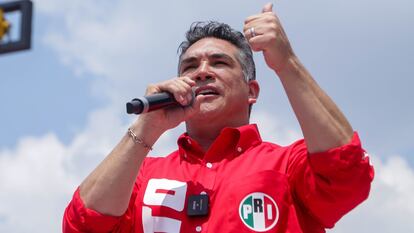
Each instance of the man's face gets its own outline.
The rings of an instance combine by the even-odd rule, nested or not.
[[[205,38],[198,41],[191,46],[182,57],[179,71],[181,76],[188,76],[197,82],[196,95],[204,95],[206,99],[201,104],[200,111],[197,116],[205,118],[213,117],[216,119],[222,117],[232,117],[243,116],[248,118],[249,95],[249,86],[245,80],[241,66],[236,57],[239,51],[234,45],[227,41],[215,38]]]

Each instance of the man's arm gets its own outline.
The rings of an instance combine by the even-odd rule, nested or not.
[[[331,99],[319,86],[314,80],[309,73],[296,57],[292,57],[283,70],[276,72],[280,78],[288,97],[292,107],[297,117],[301,127],[309,153],[321,152],[349,143],[353,135],[353,129],[343,114]]]
[[[244,32],[251,46],[254,51],[263,51],[264,57],[268,66],[276,72],[280,79],[286,92],[292,107],[299,122],[307,145],[308,151],[311,153],[320,152],[346,144],[351,140],[353,133],[353,129],[345,117],[339,109],[326,93],[322,90],[296,56],[291,47],[287,37],[279,20],[276,15],[272,12],[272,4],[266,4],[261,14],[255,15],[246,19],[244,27]],[[251,28],[253,28],[256,35],[253,38]]]
[[[80,196],[86,208],[89,208],[103,214],[115,216],[120,216],[126,211],[132,192],[135,180],[142,162],[148,153],[149,149],[140,144],[134,142],[127,133],[112,151],[90,175],[84,180],[80,186]],[[138,120],[130,129],[148,145],[153,145],[162,133],[156,128],[149,127],[145,122]]]
[[[141,143],[136,143],[132,140],[130,135],[126,134],[119,143],[107,157],[101,163],[83,182],[80,186],[80,196],[86,208],[94,210],[102,214],[114,216],[120,216],[124,214],[127,209],[140,166],[147,154],[149,149]],[[199,106],[200,101],[203,97],[198,97],[191,106],[171,109],[164,109],[140,115],[136,122],[130,128],[134,134],[146,144],[150,146],[154,144],[161,135],[167,130],[175,127],[180,123],[192,115]],[[192,100],[192,92],[191,87],[195,85],[194,81],[188,77],[181,77],[157,84],[148,86],[147,95],[164,91],[173,93],[178,102],[185,106]]]

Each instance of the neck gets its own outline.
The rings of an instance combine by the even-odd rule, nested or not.
[[[249,119],[244,119],[246,120],[227,122],[222,122],[218,124],[215,124],[210,121],[202,120],[204,121],[186,121],[186,129],[189,136],[193,139],[199,143],[204,152],[207,152],[209,148],[214,141],[219,135],[222,130],[227,127],[232,127],[234,128],[249,124]],[[208,121],[210,123],[204,123]]]

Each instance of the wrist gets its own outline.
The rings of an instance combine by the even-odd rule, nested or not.
[[[296,73],[301,69],[302,65],[297,56],[293,55],[286,59],[286,60],[283,65],[278,69],[276,69],[274,70],[277,75],[281,78],[283,78],[287,76],[291,76],[292,73]]]
[[[153,148],[152,145],[148,145],[142,138],[136,135],[134,131],[130,128],[129,127],[127,132],[129,136],[132,140],[134,143],[142,145],[144,148],[150,151],[154,149]]]
[[[131,138],[135,139],[134,138],[134,137],[138,138],[144,142],[144,144],[150,146],[148,147],[152,147],[158,139],[165,131],[155,125],[145,121],[139,118],[136,122],[135,122],[129,127],[128,131],[132,131],[135,136]],[[128,132],[129,136],[131,136],[130,132],[129,134]],[[137,140],[133,140],[134,142]]]

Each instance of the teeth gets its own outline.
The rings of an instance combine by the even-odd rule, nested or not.
[[[204,90],[198,93],[203,94],[204,94],[212,92],[211,90]]]
[[[212,90],[208,89],[204,90],[203,90],[198,93],[199,94],[214,94],[216,93]]]

